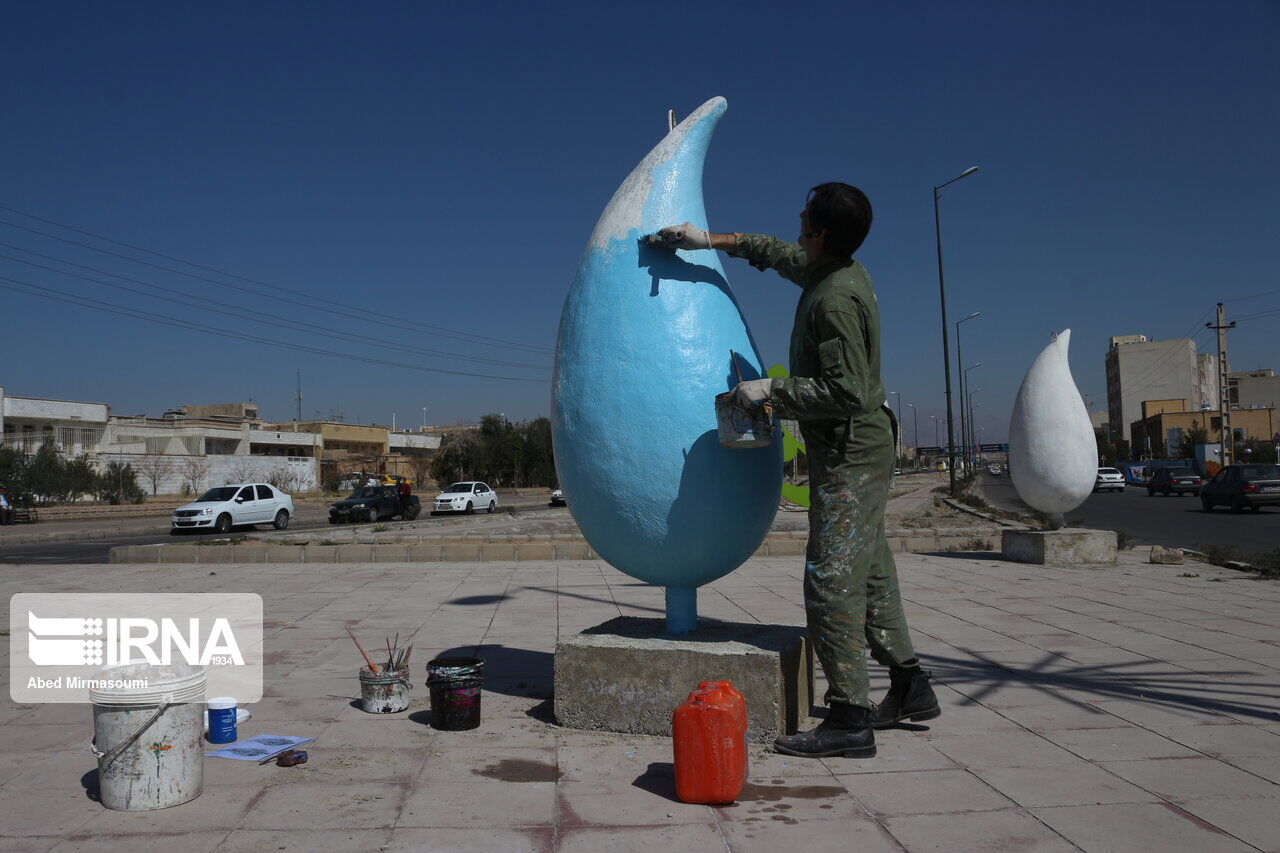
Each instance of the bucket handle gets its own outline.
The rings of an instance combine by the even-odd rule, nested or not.
[[[172,703],[168,701],[162,701],[154,713],[127,739],[106,752],[99,750],[94,742],[90,742],[90,752],[106,765],[110,765],[119,756],[122,751],[132,745],[163,713]]]

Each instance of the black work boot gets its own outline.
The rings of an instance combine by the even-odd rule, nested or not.
[[[871,726],[871,710],[849,705],[832,705],[828,717],[813,730],[778,737],[773,744],[777,752],[788,755],[817,758],[840,756],[852,758],[867,758],[876,755],[874,732]]]
[[[939,717],[941,712],[937,699],[929,683],[931,675],[916,665],[911,667],[891,667],[890,672],[891,686],[883,701],[874,708],[871,725],[875,728],[887,728],[906,720],[913,722],[922,722]]]

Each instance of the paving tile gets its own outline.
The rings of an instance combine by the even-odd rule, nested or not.
[[[1178,759],[1099,762],[1099,766],[1130,782],[1170,800],[1226,797],[1245,798],[1280,798],[1280,786],[1216,759],[1199,757]],[[1280,810],[1280,803],[1273,803],[1270,807]]]
[[[1074,844],[1091,853],[1167,853],[1171,851],[1196,851],[1200,853],[1233,853],[1252,849],[1238,840],[1169,804],[1159,803],[1080,806],[1033,809],[1032,814]]]
[[[340,784],[303,782],[279,785],[265,789],[239,825],[247,829],[287,829],[293,827],[324,829],[392,828],[398,816],[405,796],[404,787],[387,783],[366,783]]]
[[[102,815],[106,810],[86,795],[77,778],[60,788],[24,789],[7,784],[0,791],[0,836],[38,836],[67,834],[91,822]]]
[[[1023,731],[1015,731],[957,736],[947,735],[931,736],[927,739],[931,745],[963,768],[1055,766],[1074,764],[1079,760],[1074,754],[1035,734]]]
[[[1256,800],[1229,798],[1205,800],[1194,799],[1179,801],[1179,807],[1209,824],[1263,850],[1272,851],[1280,850],[1280,823],[1274,808],[1262,807]]]
[[[677,850],[684,851],[724,849],[724,841],[720,830],[713,822],[662,826],[622,826],[602,828],[578,826],[565,827],[560,831],[558,850],[562,853],[599,853],[606,850],[610,853],[652,853],[656,850]]]
[[[1162,729],[1161,734],[1169,739],[1212,757],[1280,757],[1280,733],[1245,724],[1237,725],[1220,725],[1192,726]]]
[[[272,853],[279,850],[298,851],[323,851],[327,853],[362,853],[383,849],[393,831],[387,829],[345,829],[313,830],[302,828],[285,830],[233,830],[216,849],[218,853]]]
[[[802,850],[806,853],[848,853],[853,850],[862,853],[900,853],[901,847],[878,823],[868,817],[839,819],[806,819],[799,821],[785,814],[762,814],[752,816],[744,821],[724,822],[720,826],[729,849],[735,853],[775,853],[782,850]]]
[[[1196,757],[1198,753],[1191,749],[1159,735],[1136,726],[1089,730],[1048,730],[1043,733],[1043,737],[1086,759],[1099,761],[1114,760],[1132,760],[1148,758]]]
[[[554,849],[554,831],[547,827],[515,828],[477,828],[469,829],[436,827],[432,828],[398,828],[392,832],[390,840],[381,850],[399,853],[551,853]]]
[[[397,826],[418,827],[438,826],[463,828],[483,826],[550,826],[556,822],[556,785],[553,781],[490,784],[483,782],[419,782],[408,794]]]
[[[790,825],[787,821],[832,820],[864,820],[869,816],[862,805],[835,779],[800,779],[786,780],[776,778],[765,781],[747,783],[741,792],[736,803],[714,808],[722,823],[751,823],[768,820]],[[675,792],[673,787],[665,790],[670,793]]]
[[[925,815],[890,817],[884,820],[885,826],[896,840],[908,851],[977,851],[1033,853],[1064,853],[1077,850],[1054,832],[1023,812],[1008,810],[967,814]]]
[[[873,814],[879,817],[902,815],[988,811],[1012,808],[1014,803],[974,775],[964,770],[939,770],[908,773],[884,774],[872,777],[866,775],[842,777],[842,781],[853,795]]]
[[[166,834],[138,835],[131,832],[119,834],[100,833],[96,831],[73,835],[52,849],[61,853],[74,853],[79,850],[88,853],[170,853],[176,849],[189,853],[203,853],[220,849],[219,845],[227,834],[226,830],[216,831],[188,831]]]
[[[599,785],[588,783],[562,782],[558,787],[558,814],[560,827],[587,826],[646,826],[672,824],[702,824],[712,821],[709,807],[686,804],[674,799],[674,781],[660,790],[648,790],[629,784],[610,785],[602,789]]]
[[[837,776],[873,773],[955,769],[959,766],[930,743],[929,739],[898,730],[881,730],[876,737],[877,754],[873,758],[852,760],[842,758],[822,759],[823,763]]]
[[[1156,801],[1156,796],[1090,763],[1082,761],[1078,764],[1046,768],[992,768],[972,770],[975,775],[1024,808],[1052,806],[1081,805]]]

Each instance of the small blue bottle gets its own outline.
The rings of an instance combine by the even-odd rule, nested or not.
[[[218,697],[207,700],[209,726],[208,731],[208,740],[212,743],[234,743],[237,739],[237,700],[233,697]]]

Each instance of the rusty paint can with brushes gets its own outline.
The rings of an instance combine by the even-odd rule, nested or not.
[[[438,730],[459,731],[477,728],[480,724],[484,660],[479,658],[462,656],[437,658],[430,661],[427,666],[431,705],[431,725]]]
[[[715,395],[715,409],[718,441],[724,447],[734,449],[748,449],[768,446],[772,443],[774,431],[773,408],[766,402],[745,409],[737,399],[734,390]]]
[[[405,667],[388,671],[373,671],[366,667],[361,669],[359,677],[361,688],[361,707],[365,712],[379,714],[388,714],[401,712],[407,710],[410,700],[409,667]]]

